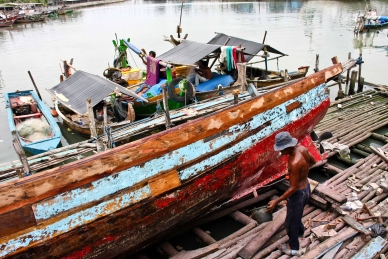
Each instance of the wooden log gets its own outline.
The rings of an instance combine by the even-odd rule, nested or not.
[[[349,92],[348,95],[352,95],[355,94],[355,84],[357,76],[357,71],[353,70],[351,75],[351,79],[349,88]]]
[[[199,220],[194,222],[193,224],[197,225],[201,225],[205,223],[209,222],[222,217],[229,214],[246,207],[259,202],[267,199],[279,193],[276,189],[274,189],[259,195],[258,197],[254,198],[241,202],[236,205],[218,212],[211,214],[199,219]]]
[[[202,258],[207,255],[212,253],[218,250],[219,244],[211,244],[213,245],[206,246],[206,247],[191,251],[183,251],[169,258],[172,259],[197,259]]]
[[[247,225],[251,223],[256,223],[256,221],[244,214],[239,211],[236,211],[229,215],[234,219],[234,220],[244,225]]]
[[[381,158],[382,158],[384,162],[388,163],[388,158],[378,150],[375,148],[371,146],[370,145],[370,149],[377,155]]]
[[[332,237],[317,245],[305,254],[300,257],[300,259],[313,259],[318,258],[337,245],[338,243],[343,242],[352,237],[356,235],[358,232],[352,228],[348,228],[343,231],[340,232],[336,235]]]
[[[166,242],[162,242],[164,243],[160,244],[161,249],[170,257],[171,257],[179,253],[171,244],[172,243]]]
[[[192,232],[196,235],[204,242],[209,245],[216,243],[217,241],[204,231],[201,229],[197,227],[196,227],[192,229]]]
[[[287,214],[288,213],[284,212],[282,214],[277,217],[272,221],[257,235],[246,245],[241,249],[238,253],[239,256],[245,259],[249,259],[253,257],[253,255],[257,253],[265,243],[280,227],[284,222]]]
[[[13,145],[15,150],[18,155],[23,167],[25,176],[27,176],[31,174],[31,172],[26,156],[22,147],[19,139],[15,130],[14,129],[11,133],[13,137]]]

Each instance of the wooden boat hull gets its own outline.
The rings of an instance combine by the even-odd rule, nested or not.
[[[325,81],[343,70],[340,64],[315,74],[301,81],[170,129],[96,155],[0,186],[0,220],[3,224],[0,235],[0,256],[5,257],[27,256],[31,258],[53,257],[58,258],[111,258],[127,252],[133,252],[167,234],[170,230],[207,211],[213,206],[228,199],[235,199],[286,174],[286,158],[277,159],[277,153],[273,149],[275,135],[280,131],[287,130],[312,152],[317,159],[322,159],[308,135],[315,125],[323,118],[330,103]],[[14,215],[11,222],[10,215]]]
[[[33,91],[21,91],[19,92],[7,93],[3,94],[6,101],[6,108],[8,116],[8,123],[11,133],[14,129],[16,132],[16,126],[14,120],[14,113],[11,107],[11,103],[10,99],[14,97],[23,96],[31,96],[36,104],[38,109],[40,110],[50,126],[51,137],[44,139],[32,142],[28,142],[21,138],[18,133],[19,140],[23,148],[30,153],[36,155],[53,149],[58,147],[60,143],[61,133],[60,129],[52,115],[50,111]]]
[[[213,98],[217,96],[225,95],[231,93],[233,90],[240,89],[240,86],[227,86],[222,89],[222,91],[218,90],[219,89],[215,90],[203,92],[198,92],[196,93],[196,97],[199,101],[208,99]],[[254,82],[255,87],[260,90],[261,88],[275,85],[284,82],[284,78],[278,77],[274,78],[273,78],[265,80],[258,80]],[[289,74],[289,81],[295,80],[298,79],[305,77],[308,71],[308,69],[306,69],[301,72],[297,72],[292,74]],[[247,72],[247,76],[251,76],[249,72],[250,68],[249,68]],[[263,71],[258,69],[257,69],[259,71]]]
[[[14,23],[15,21],[18,17],[18,15],[13,15],[15,16],[10,16],[5,19],[1,19],[0,22],[0,27],[11,27]]]
[[[75,132],[76,132],[83,135],[90,136],[91,136],[91,132],[89,124],[81,124],[71,120],[70,119],[66,117],[63,107],[59,107],[57,101],[55,104],[55,108],[58,114],[62,119],[62,122],[69,128]],[[126,120],[126,121],[114,123],[110,123],[109,125],[111,129],[113,129],[129,124],[133,122],[133,120]],[[96,129],[97,135],[100,135],[104,133],[103,126],[101,123],[96,125]],[[134,113],[132,106],[131,105],[130,109],[132,113]],[[133,114],[133,118],[135,115]]]
[[[32,20],[26,19],[27,20],[19,19],[15,20],[15,23],[27,23],[40,22],[45,21],[45,17],[42,17],[38,19],[30,19]]]

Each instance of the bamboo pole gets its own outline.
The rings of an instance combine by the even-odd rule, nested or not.
[[[168,103],[168,98],[166,89],[167,85],[163,85],[162,88],[163,100],[163,104],[165,112],[164,111],[165,117],[165,121],[166,129],[169,129],[171,126],[171,122],[169,110]]]
[[[28,73],[32,82],[37,93],[37,94],[41,100],[43,100],[41,96],[37,86],[34,80],[30,71],[28,71]]]

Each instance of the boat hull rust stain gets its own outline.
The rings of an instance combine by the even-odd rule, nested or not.
[[[254,147],[241,154],[240,162],[236,163],[231,163],[223,168],[223,170],[217,170],[218,173],[209,174],[201,178],[195,182],[193,192],[198,192],[200,189],[202,193],[206,189],[210,196],[213,193],[225,189],[222,187],[226,185],[231,187],[235,181],[241,181],[238,176],[241,178],[241,172],[257,172],[258,168],[257,167],[272,156],[274,152],[272,151],[273,141],[270,137],[258,142]],[[165,199],[161,199],[155,203],[157,210],[165,209],[167,207],[178,202],[192,197],[192,195],[186,195],[188,194],[181,191],[173,195],[168,195]],[[263,182],[264,185],[266,181],[265,179],[273,179],[280,177],[280,175],[272,175],[274,171],[268,173],[264,170],[258,180],[258,182]],[[297,134],[296,129],[298,128],[293,126],[294,122],[287,126],[290,132]],[[282,163],[283,170],[278,169],[280,174],[284,174],[285,163]],[[260,156],[258,150],[264,151],[265,147],[271,147],[267,152],[261,152]],[[71,221],[75,219],[80,221],[80,217],[71,217]],[[242,178],[250,179],[251,175],[245,175]],[[81,214],[89,216],[88,211],[84,212]],[[328,106],[328,102],[324,100],[323,104],[326,104],[326,109]],[[57,229],[57,225],[50,227],[50,229]],[[308,127],[303,130],[297,133],[302,133],[308,129]],[[265,175],[269,173],[272,174],[270,178]],[[320,118],[315,113],[314,118]],[[63,221],[59,225],[66,225]],[[220,179],[229,179],[225,181],[219,180]],[[255,163],[247,161],[258,161]],[[315,110],[319,110],[319,108],[315,108]],[[299,120],[296,124],[300,124]],[[60,234],[57,230],[56,234]],[[31,236],[30,232],[27,236]],[[267,142],[272,141],[272,144]],[[108,210],[109,213],[113,211]],[[304,117],[310,117],[309,115]],[[236,188],[230,188],[231,190]],[[246,156],[252,156],[250,157],[245,157]]]
[[[283,175],[286,171],[286,163],[284,159],[276,161],[277,153],[273,151],[274,137],[279,131],[287,130],[301,141],[310,150],[313,146],[308,135],[312,129],[325,114],[330,102],[324,85],[319,86],[310,84],[311,79],[322,84],[328,75],[333,76],[332,70],[341,68],[340,64],[315,74],[299,82],[290,84],[277,91],[272,91],[266,94],[266,98],[254,98],[195,120],[103,153],[47,171],[31,177],[0,185],[0,220],[7,229],[7,219],[1,216],[6,212],[16,212],[23,209],[27,214],[28,222],[21,221],[18,228],[13,232],[9,229],[0,236],[0,256],[39,258],[48,256],[58,258],[69,255],[73,258],[110,258],[121,254],[129,250],[133,252],[161,237],[177,225],[181,225],[223,201],[236,197],[252,190],[253,186],[261,186]],[[164,187],[153,192],[149,186],[158,179],[163,182]],[[295,102],[302,104],[287,114],[287,106]],[[213,128],[208,129],[211,120],[215,121]],[[32,225],[31,216],[37,220],[36,225]],[[165,177],[170,171],[171,177]],[[256,105],[262,101],[261,107]]]

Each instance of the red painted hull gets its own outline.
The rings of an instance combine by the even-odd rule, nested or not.
[[[111,258],[127,253],[133,253],[161,239],[172,230],[207,211],[212,207],[220,202],[249,193],[251,189],[264,185],[283,176],[287,170],[287,162],[285,157],[279,160],[277,154],[273,149],[275,135],[281,131],[288,131],[299,139],[300,143],[308,148],[318,161],[322,159],[309,135],[313,127],[323,118],[330,104],[329,98],[309,113],[259,142],[249,149],[232,157],[223,164],[184,184],[179,189],[173,190],[159,197],[147,200],[131,208],[112,215],[112,222],[108,219],[101,219],[99,226],[106,229],[106,235],[99,239],[85,235],[79,237],[79,249],[63,258]],[[72,233],[68,233],[55,240],[54,246],[64,245],[64,239]],[[122,229],[110,229],[110,224],[114,225],[121,224]],[[39,253],[40,247],[30,249],[30,251]],[[84,233],[90,232],[89,226],[84,226]],[[90,245],[82,247],[82,243]],[[142,231],[146,229],[154,231]]]

